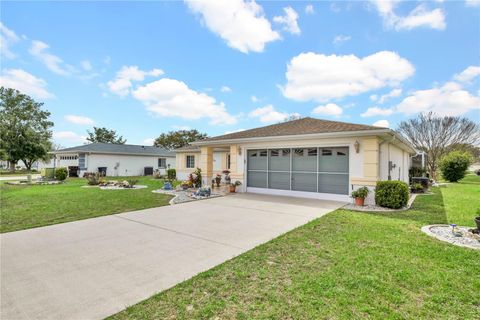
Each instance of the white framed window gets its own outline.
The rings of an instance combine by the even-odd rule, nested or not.
[[[166,166],[166,158],[158,158],[158,168],[166,168],[167,164]]]
[[[195,168],[195,156],[193,155],[187,155],[186,158],[186,168]]]

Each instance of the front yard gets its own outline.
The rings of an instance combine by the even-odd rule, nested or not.
[[[12,186],[4,183],[0,184],[1,210],[0,229],[1,233],[66,222],[136,210],[167,205],[172,196],[150,192],[163,186],[163,181],[155,180],[151,177],[135,177],[139,179],[138,184],[147,185],[148,188],[136,190],[100,190],[96,188],[80,188],[88,183],[84,178],[68,178],[64,184],[54,185]],[[114,180],[123,180],[120,176]]]
[[[411,210],[394,213],[366,213],[338,210],[248,252],[112,316],[111,319],[204,319],[208,318],[231,319],[345,319],[357,318],[396,319],[414,318],[437,319],[478,319],[480,312],[480,252],[451,245],[429,237],[420,231],[422,225],[438,223],[453,223],[472,226],[475,212],[480,206],[480,177],[469,176],[460,183],[432,189],[433,195],[418,196]]]

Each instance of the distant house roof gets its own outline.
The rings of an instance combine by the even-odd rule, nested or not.
[[[87,144],[53,151],[52,153],[56,154],[63,153],[90,153],[113,154],[143,155],[157,156],[174,157],[175,153],[162,148],[151,146],[134,145],[126,144],[95,143],[90,143],[92,144]]]

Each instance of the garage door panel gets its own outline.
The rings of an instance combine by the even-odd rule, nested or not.
[[[290,171],[290,149],[272,149],[274,150],[269,150],[269,164],[268,166],[269,170],[276,171]]]
[[[248,172],[247,181],[247,186],[250,187],[267,188],[267,172],[255,171],[250,171]]]
[[[319,172],[341,172],[348,173],[349,168],[348,153],[348,148],[321,148],[319,158]]]
[[[288,171],[287,173],[281,172],[269,172],[269,178],[268,180],[269,188],[273,189],[290,190],[290,174]]]
[[[292,190],[299,191],[317,192],[317,187],[316,174],[314,173],[292,173]]]
[[[293,159],[292,168],[293,171],[302,171],[317,172],[317,148],[297,148],[293,149],[292,158]]]
[[[318,192],[323,193],[344,194],[348,194],[348,190],[349,178],[347,174],[318,174]]]
[[[248,169],[251,170],[267,170],[267,150],[255,150],[253,151],[249,151],[248,154]]]

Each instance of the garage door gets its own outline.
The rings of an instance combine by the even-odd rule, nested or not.
[[[247,158],[247,187],[310,192],[327,193],[347,195],[349,190],[349,151],[348,147],[338,147],[322,148],[312,147],[310,148],[294,148],[249,150]]]

